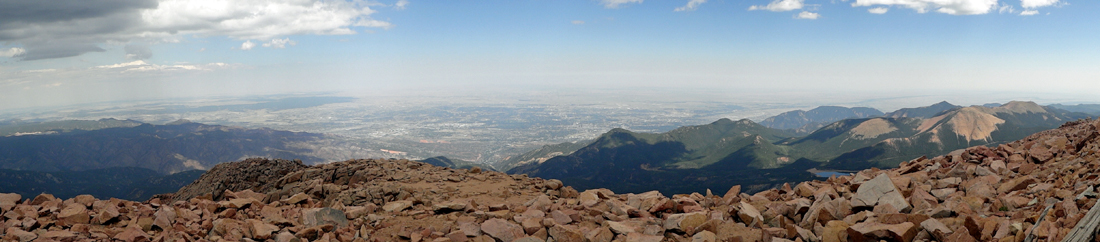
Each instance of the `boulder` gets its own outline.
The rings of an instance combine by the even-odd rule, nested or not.
[[[480,227],[480,231],[485,233],[494,238],[504,241],[512,241],[518,238],[524,237],[526,235],[524,232],[522,227],[503,219],[494,218],[485,221]]]
[[[141,228],[134,226],[128,226],[124,231],[118,234],[113,237],[114,239],[128,242],[141,241],[147,241],[151,238],[149,234],[145,233]]]
[[[301,224],[307,227],[311,227],[326,224],[332,224],[339,228],[348,226],[349,222],[345,213],[340,210],[332,208],[312,208],[302,210],[301,217]]]
[[[820,238],[822,242],[836,242],[849,241],[848,231],[850,225],[843,221],[835,220],[833,221],[829,221],[824,227],[821,234]]]
[[[627,224],[613,221],[608,221],[607,223],[610,230],[617,234],[627,234],[637,232],[636,228]]]
[[[446,213],[458,211],[462,211],[466,210],[468,202],[464,201],[456,200],[449,201],[435,204],[432,207],[437,214],[442,213]]]
[[[896,224],[886,224],[873,221],[868,221],[856,224],[851,226],[847,229],[850,241],[856,242],[885,240],[888,241],[902,241],[907,242],[913,240],[917,233],[917,228],[913,223],[907,222]]]
[[[60,211],[57,216],[58,220],[58,224],[62,226],[71,226],[77,224],[87,224],[90,220],[90,216],[86,208],[83,204],[74,203],[70,204]]]
[[[739,208],[737,212],[738,218],[740,218],[742,222],[750,226],[760,226],[764,221],[764,219],[760,212],[752,205],[741,200]]]
[[[35,233],[24,231],[15,227],[10,227],[6,229],[6,234],[21,242],[26,242],[31,241],[39,237]]]
[[[586,238],[581,232],[576,229],[570,227],[566,225],[556,225],[551,227],[549,231],[549,235],[556,241],[565,242],[584,242]]]
[[[245,221],[246,222],[251,232],[253,239],[264,240],[272,238],[273,233],[278,232],[280,228],[275,225],[265,223],[259,220],[250,219]]]
[[[879,204],[889,204],[894,208],[901,212],[907,212],[911,209],[910,205],[894,185],[889,176],[883,173],[872,179],[867,181],[860,185],[852,199],[852,207],[873,207]]]
[[[628,242],[661,242],[664,238],[663,236],[653,235],[648,235],[640,233],[631,233],[626,235],[625,241]]]
[[[16,203],[18,203],[22,198],[21,194],[13,193],[0,193],[0,214],[8,211],[15,207]]]

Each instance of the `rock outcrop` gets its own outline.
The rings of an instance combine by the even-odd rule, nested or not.
[[[443,168],[406,160],[355,160],[298,168],[265,172],[271,160],[249,160],[225,165],[231,168],[203,178],[174,196],[164,196],[144,202],[98,200],[85,196],[64,200],[45,194],[25,199],[16,195],[0,194],[0,238],[6,241],[52,240],[63,241],[106,240],[141,241],[635,241],[1022,241],[1029,235],[1041,241],[1060,241],[1097,201],[1095,188],[1100,182],[1100,121],[1082,120],[996,147],[976,146],[941,157],[916,159],[889,170],[870,169],[843,176],[791,185],[752,194],[741,193],[737,186],[721,197],[708,192],[666,196],[657,192],[618,194],[604,188],[579,192],[559,181],[471,169]],[[210,192],[210,183],[230,182],[222,192]]]

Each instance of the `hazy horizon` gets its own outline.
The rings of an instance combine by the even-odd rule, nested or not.
[[[889,109],[927,105],[923,96],[963,105],[1020,100],[1048,103],[1100,103],[1100,58],[1098,16],[1092,13],[1100,4],[1094,1],[1044,0],[958,0],[951,4],[927,0],[878,1],[758,0],[733,2],[694,0],[662,2],[637,0],[468,2],[323,0],[217,1],[149,0],[93,1],[0,2],[0,112],[118,101],[319,93],[347,96],[410,95],[460,96],[545,94],[567,96],[597,93],[631,95],[638,100],[662,99],[664,95],[683,95],[687,98],[785,103],[797,106],[854,105]]]

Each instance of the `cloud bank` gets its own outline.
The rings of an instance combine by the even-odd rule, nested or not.
[[[390,28],[393,24],[370,18],[375,11],[369,8],[370,3],[365,1],[324,0],[160,0],[51,0],[47,1],[0,1],[0,42],[17,45],[23,51],[13,56],[27,61],[32,60],[78,56],[85,53],[106,51],[100,46],[109,43],[166,43],[177,42],[186,36],[210,37],[221,36],[242,40],[267,40],[289,35],[344,35],[357,33],[357,28]],[[399,1],[394,7],[403,7],[408,1]],[[127,50],[127,57],[141,57]]]

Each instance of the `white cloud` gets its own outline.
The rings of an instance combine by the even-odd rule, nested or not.
[[[5,50],[0,50],[0,57],[15,57],[24,55],[26,53],[25,49],[16,47],[15,47]]]
[[[283,38],[285,39],[273,39],[269,42],[262,45],[264,47],[276,48],[278,49],[285,48],[287,44],[288,45],[293,46],[297,44],[297,42],[293,41],[288,38]]]
[[[685,6],[679,7],[674,9],[674,11],[693,11],[697,9],[699,5],[700,5],[706,2],[708,0],[690,0]]]
[[[242,50],[249,50],[257,45],[249,40],[243,43],[242,44],[240,48]]]
[[[1003,5],[999,7],[998,12],[1002,14],[1007,13],[1015,13],[1016,10],[1015,9],[1012,5]]]
[[[619,6],[625,4],[630,4],[635,3],[639,4],[643,2],[643,0],[600,0],[606,9],[607,8],[612,9],[621,7]]]
[[[579,20],[574,20],[570,22],[575,25],[580,25],[585,24],[585,21]]]
[[[1021,0],[1021,7],[1026,8],[1034,8],[1050,6],[1057,4],[1061,1],[1059,0]]]
[[[765,6],[756,5],[750,6],[749,10],[767,10],[775,12],[789,11],[804,8],[803,0],[774,0],[774,1]]]
[[[1040,13],[1036,10],[1025,10],[1020,13],[1021,16],[1029,16],[1038,14]]]
[[[798,19],[809,19],[813,20],[814,19],[818,19],[820,16],[820,14],[812,12],[804,11],[794,16],[796,17],[793,18]]]
[[[394,9],[399,10],[404,10],[409,3],[407,0],[398,0],[393,6]]]
[[[954,15],[972,15],[989,13],[997,4],[998,0],[857,0],[851,5],[855,7],[864,6],[884,5],[889,6],[900,6],[913,9],[921,14],[933,9],[938,12]]]
[[[878,7],[876,8],[867,9],[869,10],[867,11],[873,14],[883,14],[887,13],[889,9],[885,7]]]
[[[360,4],[355,2],[314,0],[241,0],[235,1],[213,0],[162,0],[156,9],[141,11],[141,17],[152,30],[175,31],[185,34],[210,35],[222,35],[239,39],[266,39],[278,36],[311,34],[320,35],[336,35],[357,33],[349,27],[362,23],[371,23],[369,16],[374,13],[365,3]]]
[[[148,65],[147,63],[141,60],[138,60],[130,62],[116,64],[108,65],[97,66],[96,68],[105,69],[110,69],[119,68],[130,67],[135,66]]]
[[[163,65],[151,64],[141,60],[109,65],[98,66],[93,69],[100,69],[119,70],[123,73],[130,72],[168,71],[203,71],[208,70],[229,68],[233,66],[225,63],[211,63],[203,65],[190,65],[186,64],[168,65]]]

